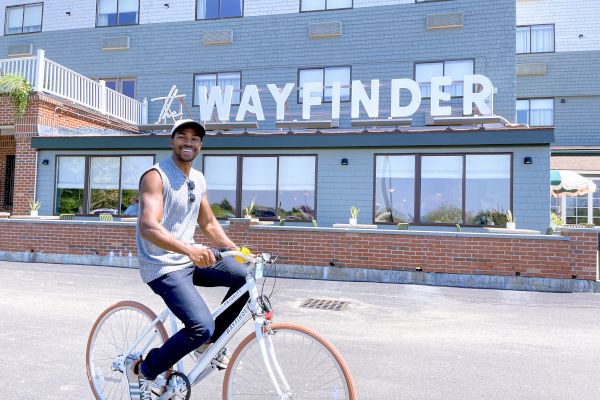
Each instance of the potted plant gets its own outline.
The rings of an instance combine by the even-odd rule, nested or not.
[[[357,218],[360,210],[355,206],[353,204],[350,209],[350,213],[349,224],[352,225],[356,225],[357,223]]]
[[[507,217],[506,228],[512,230],[516,229],[516,219],[514,219],[512,214],[510,210],[508,210],[506,214]]]
[[[252,214],[255,203],[255,199],[253,198],[250,205],[249,206],[245,208],[245,213],[244,218],[252,218]]]
[[[33,199],[29,199],[30,211],[30,215],[33,216],[38,216],[38,212],[41,206],[41,202],[37,200]]]

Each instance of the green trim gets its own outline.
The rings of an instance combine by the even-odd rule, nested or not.
[[[206,136],[202,146],[204,150],[235,149],[285,149],[366,148],[399,147],[495,146],[534,145],[550,145],[554,140],[554,129],[518,130],[512,129],[503,131],[494,131],[398,133],[365,133],[305,134],[227,134]],[[170,148],[168,135],[129,135],[125,136],[85,136],[63,137],[32,137],[32,147],[47,150],[100,150],[119,149],[162,150]]]

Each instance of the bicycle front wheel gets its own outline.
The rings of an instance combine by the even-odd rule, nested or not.
[[[86,371],[93,394],[97,400],[125,399],[129,398],[128,384],[124,369],[124,360],[128,349],[156,318],[155,313],[143,304],[131,301],[122,301],[111,306],[102,313],[95,322],[88,337],[86,353]],[[159,347],[167,340],[168,336],[163,324],[159,321],[151,332],[133,350],[131,356],[145,355],[152,348]]]
[[[329,341],[311,329],[299,325],[274,323],[269,325],[271,332],[265,331],[265,339],[270,340],[282,371],[291,391],[286,398],[295,399],[318,399],[355,400],[355,389],[349,369],[339,352]],[[273,383],[264,365],[256,334],[251,334],[241,342],[232,356],[225,374],[223,385],[223,400],[243,399],[252,400],[279,399]]]

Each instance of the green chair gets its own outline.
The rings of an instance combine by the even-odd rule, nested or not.
[[[75,218],[75,214],[71,214],[65,213],[67,214],[60,214],[59,216],[59,220],[74,220]]]
[[[99,215],[99,219],[104,222],[112,222],[113,220],[113,215],[111,214],[104,213]]]
[[[456,231],[458,232],[462,232],[462,229],[460,225],[458,224],[456,224],[455,227],[456,227]]]
[[[314,227],[318,227],[318,225],[317,220],[313,219],[312,222],[312,226]]]
[[[397,230],[408,230],[409,228],[409,223],[398,223],[397,226]]]

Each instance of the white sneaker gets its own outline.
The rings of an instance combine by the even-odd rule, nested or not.
[[[211,362],[219,369],[226,369],[231,357],[230,353],[229,353],[225,347],[215,356]],[[212,343],[205,343],[199,347],[194,351],[197,357],[201,358],[204,354],[212,345]]]
[[[152,380],[147,379],[139,370],[139,366],[141,365],[141,358],[138,360],[132,360],[128,366],[126,372],[129,388],[130,400],[152,400]]]

